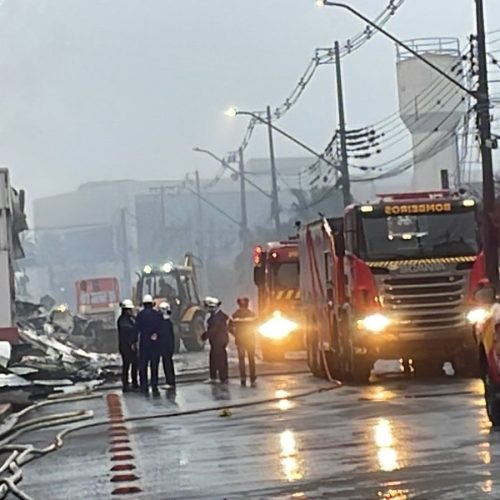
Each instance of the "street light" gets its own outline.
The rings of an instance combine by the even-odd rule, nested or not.
[[[203,148],[196,147],[192,149],[195,152],[206,154],[221,164],[225,168],[226,168],[235,174],[240,176],[240,171],[231,166],[228,162],[211,151]],[[244,181],[253,187],[262,194],[271,200],[271,195],[250,179],[243,175]]]
[[[225,116],[234,117],[242,115],[250,116],[259,122],[271,127],[275,131],[311,154],[315,157],[337,170],[339,169],[339,165],[326,158],[323,154],[319,153],[298,139],[282,129],[273,124],[272,122],[255,112],[243,111],[235,107],[232,107],[225,111]]]
[[[316,0],[316,5],[342,8],[348,11],[388,38],[399,46],[403,48],[464,92],[476,100],[482,162],[483,208],[483,226],[484,248],[486,264],[486,274],[490,282],[497,287],[499,279],[498,258],[498,236],[492,220],[495,208],[495,189],[492,150],[494,143],[491,132],[490,111],[490,102],[488,82],[488,71],[487,64],[483,0],[475,0],[476,12],[478,59],[478,90],[472,90],[468,88],[399,39],[379,26],[353,7],[345,3],[327,0]]]

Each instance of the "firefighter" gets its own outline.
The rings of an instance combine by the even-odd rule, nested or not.
[[[151,295],[145,295],[142,302],[143,307],[142,311],[138,314],[136,324],[139,335],[139,371],[141,392],[147,395],[149,394],[148,371],[149,367],[151,371],[151,386],[153,395],[159,396],[158,383],[158,373],[160,358],[160,335],[163,323],[163,317],[161,313],[154,309],[154,303]]]
[[[160,311],[163,317],[162,328],[160,334],[160,351],[164,373],[166,380],[167,389],[175,389],[175,371],[172,357],[174,352],[174,346],[175,342],[174,335],[174,328],[171,319],[171,310],[170,305],[166,302],[162,302],[160,305]]]
[[[137,373],[137,347],[138,335],[135,322],[135,318],[133,314],[134,306],[132,300],[126,299],[121,302],[121,314],[117,321],[118,337],[118,345],[120,354],[122,358],[122,388],[124,393],[130,391],[129,378],[129,372],[130,370],[132,387],[134,390],[138,390]]]
[[[246,387],[246,356],[248,356],[249,369],[250,375],[250,382],[252,387],[256,386],[255,344],[255,313],[249,308],[249,299],[246,297],[241,297],[237,299],[238,309],[233,313],[230,323],[230,333],[234,336],[238,352],[240,378],[242,387]]]
[[[221,309],[221,302],[218,298],[208,297],[204,299],[204,304],[210,315],[207,321],[206,331],[202,336],[202,340],[208,340],[210,344],[209,364],[210,378],[208,382],[213,384],[217,382],[217,376],[222,384],[228,384],[228,361],[226,348],[229,340],[228,331],[228,324],[229,318]]]

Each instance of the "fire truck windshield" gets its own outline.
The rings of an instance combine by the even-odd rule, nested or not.
[[[366,260],[389,259],[400,259],[448,257],[477,255],[480,251],[479,234],[475,211],[462,211],[454,213],[448,213],[409,215],[385,216],[381,214],[362,214],[359,246],[360,256]]]
[[[276,289],[287,289],[287,290],[299,288],[299,266],[298,262],[282,262],[280,263],[274,263],[272,266],[272,273],[273,287],[276,291]]]

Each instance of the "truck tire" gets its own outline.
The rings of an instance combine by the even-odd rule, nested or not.
[[[205,346],[205,341],[201,339],[201,337],[205,330],[204,317],[203,313],[196,313],[191,321],[189,330],[190,330],[189,336],[183,338],[183,343],[186,349],[191,352],[199,352],[204,350]]]
[[[500,388],[493,384],[488,376],[487,376],[484,383],[485,389],[485,397],[486,409],[488,417],[490,421],[494,427],[500,427]]]
[[[345,376],[342,360],[339,357],[338,353],[331,351],[325,351],[325,357],[329,374],[334,379],[339,380],[343,380]],[[325,377],[329,376],[324,369]]]
[[[306,336],[307,359],[307,363],[310,370],[313,375],[319,378],[326,378],[326,373],[320,356],[320,352],[318,346],[317,337],[313,334]]]

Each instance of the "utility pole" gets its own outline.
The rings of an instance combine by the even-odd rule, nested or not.
[[[274,220],[277,236],[279,237],[281,232],[280,217],[280,212],[278,194],[276,166],[274,147],[271,111],[270,106],[267,106],[267,119],[269,143],[272,186],[271,214]]]
[[[238,151],[238,159],[240,187],[240,194],[241,216],[241,228],[243,245],[245,250],[248,238],[248,221],[247,208],[246,197],[245,178],[244,163],[243,148],[240,147]]]
[[[241,228],[242,252],[242,258],[243,262],[241,267],[242,271],[242,283],[245,289],[249,281],[250,267],[250,256],[248,224],[248,220],[246,196],[244,157],[244,152],[241,146],[238,151],[238,161],[239,167],[240,187],[241,209]]]
[[[207,266],[207,262],[205,260],[204,237],[204,232],[203,213],[201,201],[201,188],[199,174],[198,169],[195,172],[195,177],[197,197],[197,207],[198,237],[196,238],[198,250],[198,254],[202,264],[202,268],[206,270]],[[204,276],[203,282],[207,278],[206,271],[205,270]],[[203,285],[202,281],[201,285]]]
[[[348,166],[348,161],[346,137],[345,112],[344,106],[341,65],[339,42],[335,40],[334,47],[335,55],[336,75],[338,106],[338,115],[340,144],[341,160],[340,168],[342,177],[342,189],[344,206],[348,206],[351,202],[350,181]]]
[[[122,292],[127,297],[132,291],[131,276],[131,272],[129,254],[129,247],[127,227],[127,210],[125,207],[121,209],[120,219],[121,237],[121,249],[123,269],[123,285],[124,289]]]
[[[483,223],[486,264],[486,274],[491,283],[498,287],[499,272],[498,267],[498,239],[497,230],[493,223],[493,217],[495,205],[495,192],[493,167],[490,112],[490,104],[488,78],[487,55],[485,35],[485,28],[483,0],[475,0],[476,7],[478,65],[477,113],[482,161],[483,203]]]

